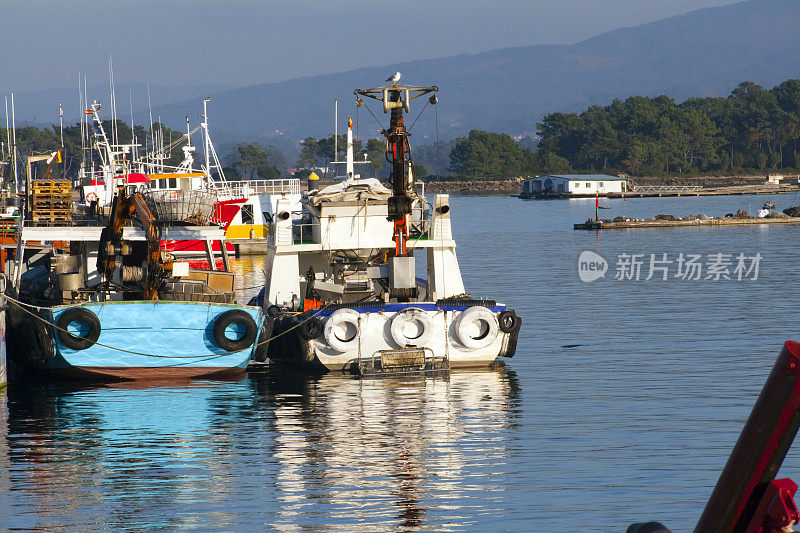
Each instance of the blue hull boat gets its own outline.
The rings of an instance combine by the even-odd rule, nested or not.
[[[120,187],[102,226],[26,226],[21,218],[10,289],[5,296],[9,303],[9,337],[11,361],[15,369],[65,378],[111,381],[146,379],[188,379],[202,377],[224,377],[243,373],[252,355],[260,358],[258,338],[262,321],[261,308],[236,304],[235,275],[230,269],[222,228],[207,225],[213,202],[212,193],[183,194],[175,200],[152,191]],[[178,261],[160,246],[167,234],[175,241],[205,241],[207,268],[192,268],[189,262]],[[223,252],[223,269],[217,268],[213,251],[215,241]],[[28,242],[51,243],[37,248],[25,246]]]
[[[54,343],[53,357],[43,361],[40,368],[49,374],[65,374],[74,378],[123,380],[138,379],[186,379],[202,377],[222,377],[243,372],[257,345],[256,339],[261,316],[261,308],[238,305],[200,302],[137,301],[91,303],[52,307],[50,332]]]

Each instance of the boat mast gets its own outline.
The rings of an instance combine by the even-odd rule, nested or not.
[[[333,161],[338,161],[338,99],[335,99],[334,120],[334,148]],[[326,167],[326,172],[328,170]]]
[[[11,131],[9,126],[8,103],[8,97],[5,97],[5,109],[6,125],[6,129],[7,137],[5,150],[4,159],[7,159],[10,155],[12,145],[11,144]],[[4,182],[7,181],[4,175]],[[5,187],[6,183],[3,183],[4,188]],[[8,163],[6,160],[6,166]],[[10,186],[9,189],[10,192]]]
[[[403,111],[409,112],[411,100],[434,92],[429,101],[432,105],[437,103],[435,92],[439,90],[437,86],[425,87],[398,85],[396,81],[392,85],[363,90],[357,88],[354,92],[357,97],[356,105],[360,107],[365,104],[359,96],[363,96],[382,101],[384,113],[390,113],[390,127],[382,132],[387,139],[387,159],[391,165],[392,196],[388,200],[388,219],[394,222],[393,239],[395,243],[395,256],[402,257],[408,255],[407,247],[408,233],[407,219],[412,209],[412,199],[409,193],[409,183],[407,171],[410,163],[410,150],[408,150],[408,138],[411,134],[404,128]]]
[[[60,133],[60,145],[62,161],[62,178],[66,177],[66,159],[64,151],[63,125],[63,109],[62,104],[63,103],[59,102],[59,111]]]
[[[13,169],[14,173],[14,191],[15,195],[18,194],[18,180],[17,157],[16,132],[15,129],[15,115],[14,94],[15,93],[11,92],[11,99],[12,121],[12,141],[13,139],[12,148]]]
[[[205,167],[207,176],[207,180],[209,187],[212,185],[212,178],[210,169],[209,138],[207,111],[207,104],[210,99],[209,97],[203,99],[203,122],[202,124],[204,132],[204,147]]]

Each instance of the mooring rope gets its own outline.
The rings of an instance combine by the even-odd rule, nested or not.
[[[94,344],[113,350],[125,353],[149,357],[159,358],[180,359],[189,359],[212,358],[242,352],[253,348],[253,345],[237,350],[232,351],[222,354],[214,353],[201,355],[187,356],[164,355],[147,353],[130,350],[109,345],[96,341]],[[5,299],[38,320],[56,329],[74,337],[80,338],[67,330],[59,327],[45,318],[40,316],[26,308],[32,308],[38,311],[47,310],[51,308],[25,303],[7,295],[1,295]],[[306,322],[316,317],[329,306],[326,305],[321,307],[312,315],[280,333],[260,342],[256,341],[256,347],[267,344],[273,340],[299,327]]]

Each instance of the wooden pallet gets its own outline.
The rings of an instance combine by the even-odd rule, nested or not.
[[[62,219],[71,221],[72,217],[71,208],[59,208],[55,209],[51,208],[49,209],[31,209],[31,216],[33,220],[40,219]]]
[[[31,192],[35,195],[70,195],[72,187],[70,180],[34,180],[32,183],[32,187]]]
[[[71,188],[52,187],[38,186],[33,186],[31,190],[32,194],[49,195],[57,194],[58,195],[66,195],[71,194]]]
[[[31,210],[35,212],[41,211],[42,212],[48,212],[52,211],[57,212],[71,212],[71,204],[62,203],[59,205],[52,203],[50,204],[41,204],[39,205],[33,204]]]
[[[33,217],[33,226],[71,226],[73,221],[66,219],[60,218],[40,217]]]
[[[33,210],[41,210],[62,209],[71,210],[71,202],[63,199],[40,199],[36,198],[32,200],[31,205]]]

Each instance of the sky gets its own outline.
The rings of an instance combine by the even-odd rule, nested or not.
[[[113,60],[116,83],[149,83],[169,86],[208,85],[243,86],[398,62],[532,44],[571,44],[612,29],[637,25],[702,8],[731,4],[739,0],[403,0],[398,2],[351,0],[0,0],[0,93],[76,86],[78,72],[86,74],[90,85],[107,83],[109,54]]]

